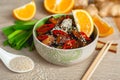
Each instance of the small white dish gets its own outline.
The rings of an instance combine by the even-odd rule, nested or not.
[[[34,62],[29,57],[23,56],[22,55],[16,55],[8,52],[1,48],[0,48],[0,58],[8,69],[14,72],[17,72],[18,73],[28,72],[28,71],[31,71],[34,68]],[[10,64],[14,59],[21,58],[22,61],[22,58],[24,57],[25,58],[28,59],[31,65],[31,68],[30,69],[23,70],[21,69],[22,70],[16,68],[16,69],[12,68],[10,65]],[[20,63],[21,66],[23,66],[24,61],[23,63]],[[17,64],[14,65],[17,66]],[[19,68],[21,68],[19,67]],[[24,64],[25,65],[25,64]],[[17,70],[16,69],[17,69]]]

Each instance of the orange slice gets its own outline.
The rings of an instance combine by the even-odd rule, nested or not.
[[[86,33],[86,34],[89,38],[92,33],[94,28],[94,26],[92,18],[87,11],[83,10],[74,10],[72,11],[75,22],[78,29],[78,31],[82,31],[82,32]]]
[[[34,16],[36,12],[36,6],[34,1],[32,1],[20,7],[13,10],[13,13],[14,17],[20,20],[27,21],[27,20],[31,20]]]
[[[100,16],[97,15],[93,17],[94,24],[98,27],[99,33],[100,38],[101,37],[105,37],[111,35],[114,31],[114,29],[104,21],[102,19]]]
[[[44,0],[44,6],[47,11],[53,13],[67,13],[71,11],[74,5],[74,0]]]

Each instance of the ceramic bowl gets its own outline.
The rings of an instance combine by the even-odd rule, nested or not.
[[[63,49],[59,49],[52,47],[46,45],[39,41],[36,36],[36,28],[37,28],[45,23],[46,21],[50,16],[47,16],[47,17],[40,19],[36,24],[33,29],[33,37],[35,46],[37,51],[40,55],[41,56],[46,60],[49,62],[54,64],[66,66],[71,65],[76,63],[81,62],[87,58],[92,54],[95,49],[97,43],[98,37],[98,30],[94,25],[94,30],[92,34],[92,36],[94,40],[89,44],[83,47],[74,49],[69,49],[65,50]],[[56,18],[61,16],[65,14],[54,14],[56,15],[51,15],[55,17],[56,17]]]

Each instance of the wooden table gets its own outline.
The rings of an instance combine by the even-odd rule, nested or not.
[[[94,51],[92,55],[89,58],[82,62],[72,66],[67,67],[63,67],[55,65],[49,63],[39,56],[39,55],[36,51],[29,52],[28,49],[23,49],[19,51],[11,48],[12,47],[7,46],[3,46],[2,42],[6,39],[4,35],[3,35],[1,30],[3,26],[4,27],[10,25],[12,25],[15,19],[12,16],[12,10],[15,8],[25,4],[26,3],[30,2],[32,0],[3,0],[1,1],[0,2],[0,47],[1,47],[6,50],[15,54],[18,54],[27,56],[31,58],[35,63],[35,68],[31,72],[20,74],[12,72],[7,69],[2,62],[1,60],[0,63],[0,80],[80,80],[82,76],[85,72],[88,67],[97,54],[98,52],[99,51]],[[120,43],[119,43],[118,47],[118,51],[117,54],[113,54],[110,52],[107,53],[107,54],[97,69],[94,73],[91,79],[92,80],[120,80],[120,49],[119,47]],[[106,21],[112,25],[115,31],[111,36],[104,38],[98,38],[101,40],[105,41],[109,40],[113,40],[117,43],[120,42],[120,33],[119,33],[118,29],[115,24],[112,18],[105,18]],[[40,19],[46,16],[51,15],[49,13],[44,10],[43,4],[43,0],[35,0],[37,7],[37,14],[36,12],[35,18]]]

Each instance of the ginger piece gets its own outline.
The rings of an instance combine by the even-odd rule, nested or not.
[[[101,8],[99,14],[100,16],[105,17],[110,15],[110,12],[109,12],[111,8],[114,4],[113,2],[108,2],[104,3],[102,6],[101,4]]]
[[[87,4],[91,1],[93,0],[88,1],[90,0],[75,0],[75,4],[74,6],[75,10],[76,8],[80,9],[84,9],[88,11],[92,16],[96,14],[98,14],[102,17],[111,16],[113,17],[120,16],[120,0],[96,0],[92,1],[95,3],[93,4]]]
[[[114,45],[113,43],[109,49],[110,52],[117,53],[117,48],[118,44],[116,42]],[[105,44],[105,42],[99,41],[97,43],[96,50],[98,50],[102,49],[102,48]]]
[[[95,3],[102,3],[108,0],[94,0]]]
[[[105,6],[108,1],[106,0],[94,0],[94,2],[97,8],[100,9],[105,3]]]
[[[88,6],[88,1],[90,0],[75,0],[74,9],[82,9]]]
[[[85,10],[89,12],[91,16],[98,15],[98,10],[96,6],[94,5],[96,4],[91,4],[87,7],[86,8]]]
[[[108,1],[111,2],[109,1],[119,3],[120,1],[120,0],[94,0],[95,3],[103,3],[107,1]]]
[[[97,8],[99,9],[99,14],[101,17],[112,16],[113,17],[120,16],[120,0],[94,0],[95,3]]]
[[[109,12],[111,16],[120,16],[120,4],[114,4],[111,8],[110,12]]]

